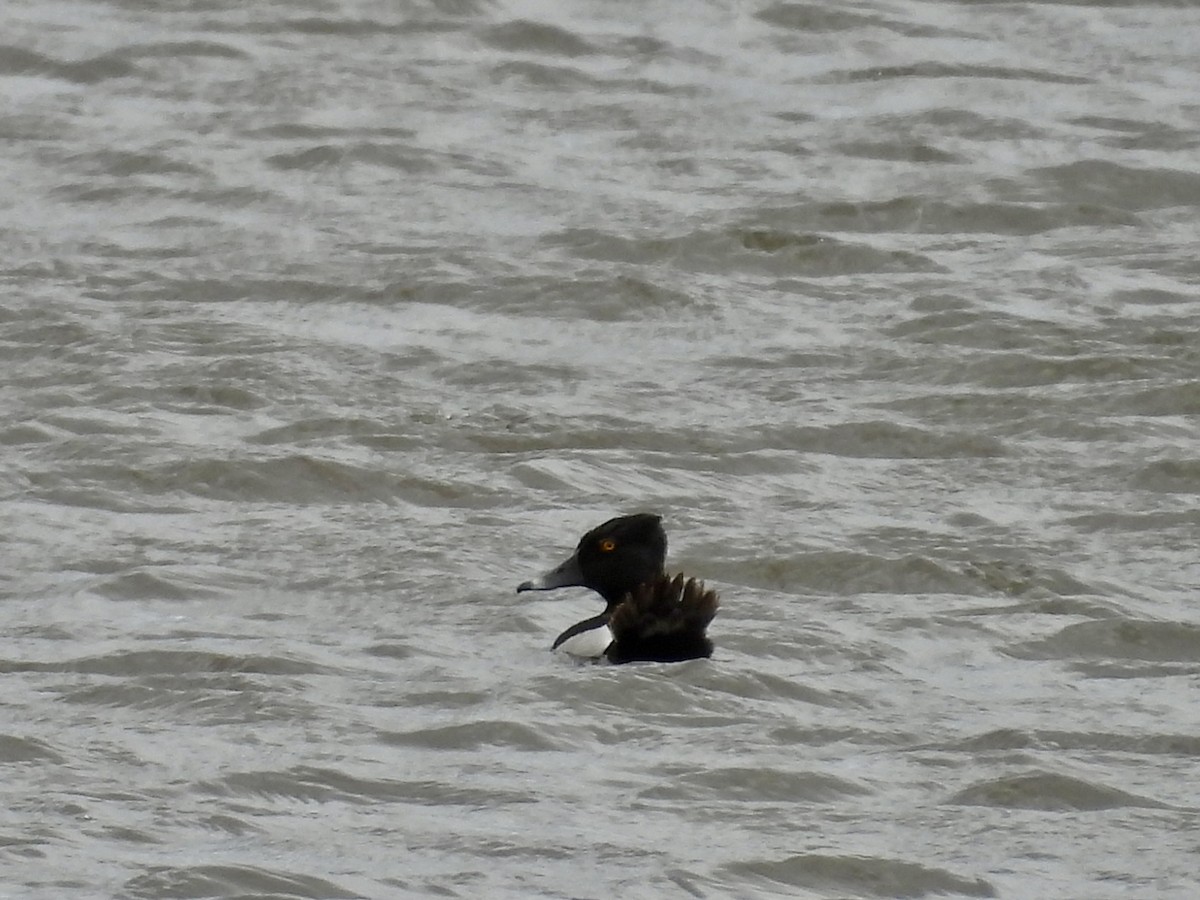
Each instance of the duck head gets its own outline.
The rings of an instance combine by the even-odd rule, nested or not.
[[[563,562],[536,579],[522,583],[517,588],[518,592],[581,586],[594,590],[604,598],[610,609],[636,587],[662,573],[667,549],[667,539],[659,515],[643,513],[614,518],[593,529],[583,536],[574,553]]]

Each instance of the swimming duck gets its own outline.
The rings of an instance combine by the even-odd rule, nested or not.
[[[705,589],[703,582],[678,575],[672,578],[663,571],[668,541],[659,515],[643,513],[614,518],[585,533],[572,556],[540,577],[517,586],[517,592],[584,586],[598,592],[607,603],[604,612],[571,626],[556,638],[551,648],[577,656],[606,659],[614,663],[638,661],[672,662],[712,656],[713,645],[704,632],[719,608],[717,593]]]

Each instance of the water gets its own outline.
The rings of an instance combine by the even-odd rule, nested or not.
[[[406,2],[9,2],[2,13],[0,378],[2,578],[0,895],[19,898],[346,897],[1196,897],[1197,891],[1200,634],[1200,494],[1199,10],[1188,4]],[[662,512],[672,541],[670,568],[705,578],[722,593],[714,659],[675,665],[577,666],[545,652],[556,633],[599,608],[585,592],[515,596],[515,585],[560,559],[586,527],[634,509]]]

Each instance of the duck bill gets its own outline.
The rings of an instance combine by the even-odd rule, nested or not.
[[[567,560],[537,578],[520,584],[517,588],[517,592],[532,591],[543,591],[572,586],[585,586],[583,576],[576,553],[572,554]]]

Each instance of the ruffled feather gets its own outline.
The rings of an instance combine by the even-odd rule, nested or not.
[[[706,629],[718,611],[719,601],[715,591],[707,590],[702,581],[679,574],[674,577],[661,575],[634,588],[612,612],[608,623],[615,639],[605,654],[614,664],[636,661],[672,662],[712,656],[713,645],[706,635]]]

